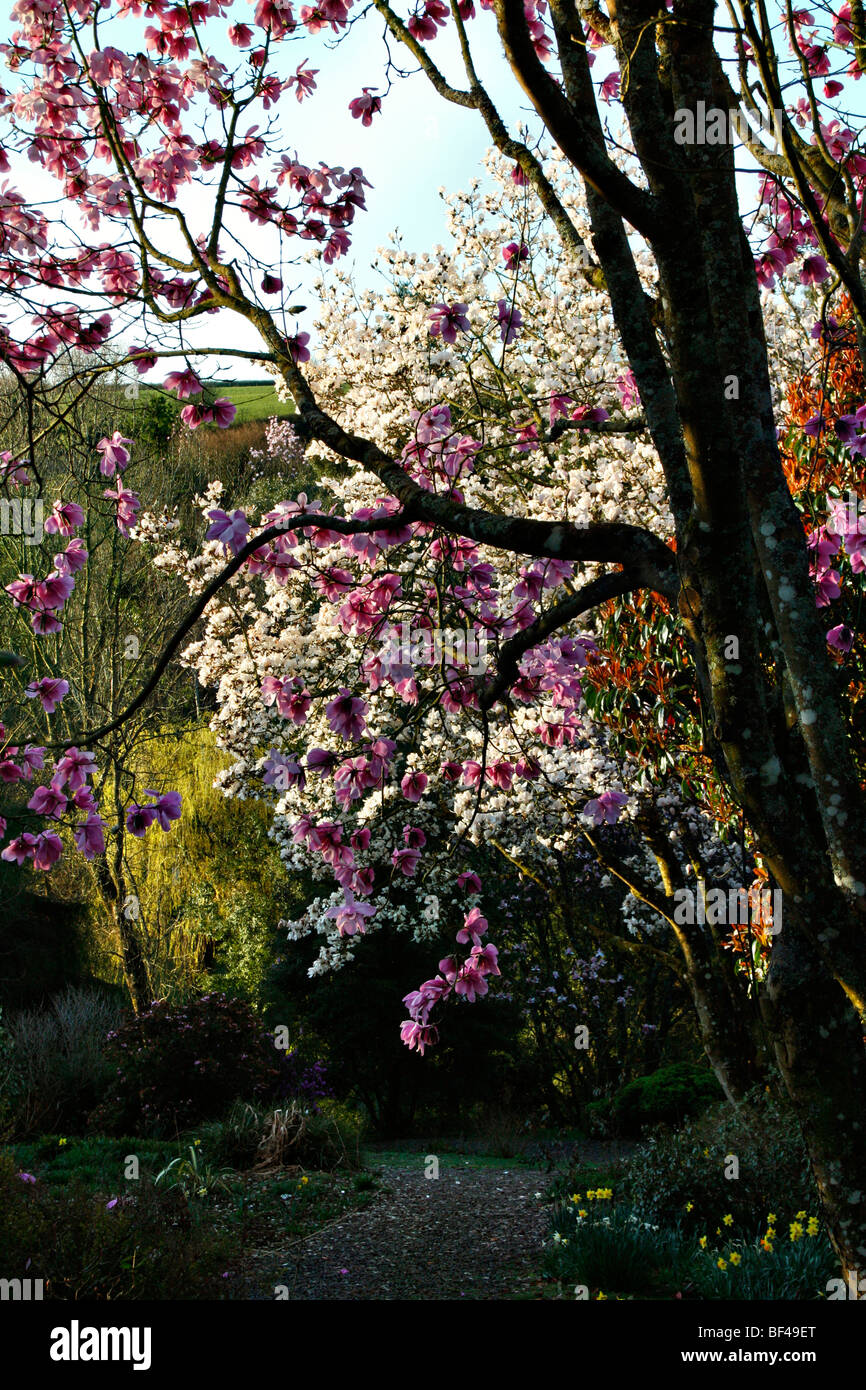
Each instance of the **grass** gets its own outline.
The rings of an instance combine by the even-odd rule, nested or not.
[[[33,1174],[50,1187],[64,1187],[74,1178],[84,1186],[95,1191],[114,1190],[125,1184],[124,1169],[128,1156],[135,1155],[138,1159],[142,1175],[154,1175],[183,1150],[180,1145],[169,1141],[140,1138],[112,1138],[101,1136],[67,1139],[59,1135],[44,1135],[35,1141],[12,1145],[11,1149],[20,1168]]]
[[[93,1297],[178,1296],[173,1285],[163,1293],[150,1282],[143,1296],[126,1268],[136,1249],[103,1247],[99,1260],[83,1243],[90,1211],[106,1222],[110,1201],[130,1226],[130,1241],[138,1242],[135,1213],[161,1203],[166,1226],[156,1243],[187,1238],[173,1230],[180,1225],[196,1244],[184,1297],[268,1298],[280,1279],[277,1269],[290,1248],[350,1212],[363,1209],[377,1199],[382,1186],[378,1175],[365,1171],[305,1172],[298,1165],[264,1173],[214,1167],[201,1139],[175,1141],[97,1136],[76,1138],[45,1134],[35,1141],[10,1146],[15,1167],[34,1176],[38,1187],[15,1190],[19,1198],[40,1190],[52,1203],[52,1221],[64,1242],[63,1261],[74,1271],[79,1255],[81,1287]],[[140,1160],[140,1180],[127,1182],[123,1169],[130,1153]],[[60,1273],[51,1266],[48,1271],[53,1286],[61,1287]]]
[[[522,1154],[507,1157],[500,1154],[461,1150],[457,1148],[442,1148],[440,1142],[434,1139],[423,1145],[411,1140],[399,1147],[391,1147],[368,1144],[363,1146],[363,1155],[366,1165],[374,1167],[404,1167],[417,1165],[423,1168],[426,1157],[431,1154],[439,1160],[440,1168],[461,1168],[499,1170],[511,1170],[518,1167],[538,1167],[537,1161]]]
[[[280,417],[289,416],[295,413],[294,403],[280,401],[271,382],[264,381],[258,384],[239,384],[215,382],[207,384],[215,390],[218,396],[228,398],[237,408],[235,425],[254,420],[265,420],[275,416]]]
[[[292,415],[296,412],[293,402],[279,401],[274,385],[267,381],[256,383],[238,383],[213,381],[204,383],[208,394],[230,400],[237,408],[234,425]],[[201,428],[218,429],[214,424]],[[142,396],[149,390],[145,385],[142,389]],[[193,397],[192,404],[202,397]]]

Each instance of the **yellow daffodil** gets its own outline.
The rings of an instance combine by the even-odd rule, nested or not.
[[[729,1256],[730,1263],[735,1266],[740,1264],[741,1260],[741,1256],[737,1251],[732,1251]]]
[[[686,1203],[685,1208],[686,1212],[691,1212],[694,1208],[694,1203],[690,1201]]]
[[[723,1217],[723,1224],[726,1226],[731,1226],[733,1223],[733,1216],[730,1214],[728,1214]]]
[[[791,1241],[794,1242],[803,1237],[804,1231],[802,1224],[798,1221],[795,1221],[790,1224],[789,1232]]]
[[[820,1228],[820,1223],[816,1217],[809,1217],[806,1229],[806,1234],[811,1237],[818,1235]]]
[[[717,1267],[721,1270],[725,1270],[727,1267],[727,1262],[722,1258],[717,1259]]]
[[[65,1138],[60,1138],[58,1141],[58,1146],[61,1147],[65,1146],[69,1141]]]
[[[699,1244],[702,1249],[706,1249],[707,1247],[708,1239],[706,1235],[704,1235],[699,1239]]]

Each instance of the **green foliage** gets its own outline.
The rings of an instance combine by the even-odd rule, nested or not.
[[[143,388],[133,406],[129,423],[129,428],[137,445],[150,448],[167,446],[180,417],[180,405],[174,396],[153,389]]]
[[[265,1128],[264,1110],[245,1101],[235,1101],[223,1118],[206,1122],[198,1126],[196,1130],[204,1147],[216,1164],[241,1171],[253,1167],[260,1157],[259,1150]]]
[[[128,1130],[168,1134],[222,1114],[235,1099],[263,1097],[273,1089],[278,1079],[273,1039],[246,1003],[213,992],[177,1008],[161,1000],[119,1029],[111,1038],[107,1056],[115,1072],[101,1103],[91,1116],[91,1125],[110,1133]]]
[[[721,1225],[725,1215],[731,1214],[740,1227],[761,1220],[760,1213],[776,1210],[781,1192],[792,1208],[810,1208],[815,1199],[808,1159],[798,1124],[790,1108],[760,1090],[738,1108],[726,1102],[699,1119],[687,1122],[679,1132],[654,1136],[633,1155],[629,1167],[631,1195],[638,1214],[650,1223],[682,1219],[703,1231]],[[726,1171],[733,1171],[728,1156],[734,1156],[738,1164],[738,1178],[725,1178]],[[686,1213],[687,1204],[692,1203],[692,1212]]]
[[[195,1141],[188,1146],[185,1154],[176,1156],[157,1173],[153,1186],[167,1189],[178,1188],[188,1200],[207,1197],[218,1191],[229,1191],[231,1187],[231,1173],[226,1169],[217,1169],[207,1162],[200,1146],[200,1141]]]
[[[128,872],[151,943],[149,965],[154,994],[178,996],[213,988],[257,1002],[265,975],[273,962],[276,923],[303,903],[302,881],[288,878],[269,836],[266,808],[255,801],[228,801],[213,784],[225,762],[209,729],[194,726],[178,738],[155,739],[145,746],[136,767],[146,786],[172,786],[182,794],[182,814],[169,835],[150,835],[126,842]]]
[[[712,1301],[743,1300],[811,1300],[826,1295],[827,1281],[839,1276],[839,1264],[825,1236],[795,1240],[783,1239],[769,1252],[756,1243],[744,1244],[737,1242],[714,1250],[700,1251],[694,1260],[691,1272],[691,1282],[697,1296]],[[731,1260],[731,1253],[740,1257],[736,1263]]]
[[[51,894],[46,893],[45,875],[40,875],[41,883],[36,882],[36,871],[28,868],[23,870],[4,863],[0,867],[4,909],[0,915],[0,956],[3,966],[0,982],[0,1003],[11,1009],[36,1008],[49,996],[58,993],[67,985],[92,983],[91,968],[92,935],[87,920],[86,905],[81,901],[63,901],[57,883],[51,882]],[[14,809],[5,797],[0,804],[0,813],[9,823],[9,837],[18,831]],[[75,895],[84,898],[86,890],[81,882],[75,888]]]
[[[738,1235],[735,1226],[722,1224],[714,1235],[697,1237],[680,1219],[651,1223],[629,1203],[594,1198],[591,1191],[573,1194],[578,1200],[559,1201],[555,1207],[552,1236],[545,1244],[544,1266],[548,1274],[562,1283],[585,1286],[591,1297],[621,1295],[666,1298],[675,1296],[713,1300],[815,1299],[825,1293],[827,1281],[838,1273],[838,1262],[816,1222],[793,1240],[784,1229],[781,1238],[771,1242]]]
[[[23,1179],[10,1151],[0,1152],[0,1249],[3,1253],[3,1277],[44,1279],[47,1299],[182,1299],[216,1297],[223,1291],[219,1274],[233,1254],[229,1239],[193,1220],[182,1192],[158,1192],[151,1184],[142,1182],[134,1192],[107,1202],[77,1182],[59,1189]]]
[[[675,1226],[663,1228],[643,1220],[627,1205],[613,1205],[608,1201],[591,1201],[583,1205],[567,1204],[556,1211],[554,1236],[545,1246],[544,1264],[549,1275],[559,1280],[586,1286],[590,1292],[644,1294],[663,1291],[677,1285],[685,1278],[694,1252],[683,1247],[681,1231]]]
[[[628,1083],[608,1101],[593,1102],[586,1108],[592,1119],[614,1135],[636,1136],[647,1126],[660,1124],[677,1125],[687,1118],[699,1114],[724,1095],[714,1073],[709,1068],[688,1062],[676,1062]]]

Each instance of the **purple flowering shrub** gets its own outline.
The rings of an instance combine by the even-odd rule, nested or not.
[[[272,1034],[244,1001],[218,993],[210,993],[180,1005],[159,1000],[108,1037],[107,1057],[114,1073],[103,1100],[90,1117],[90,1125],[106,1133],[173,1133],[224,1114],[235,1100],[257,1101],[275,1095],[281,1075]]]
[[[275,1095],[278,1100],[295,1099],[303,1108],[319,1114],[319,1101],[333,1097],[335,1093],[326,1080],[327,1065],[321,1058],[309,1062],[298,1049],[294,1048],[279,1055],[279,1074]]]

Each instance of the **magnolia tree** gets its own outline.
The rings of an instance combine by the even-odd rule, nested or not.
[[[450,558],[434,537],[391,562],[376,545],[322,538],[312,575],[300,547],[266,552],[266,563],[232,582],[232,605],[212,612],[204,638],[185,653],[203,683],[218,687],[220,739],[235,757],[223,780],[229,795],[274,797],[278,838],[290,868],[308,867],[331,888],[290,929],[293,935],[312,930],[325,937],[315,972],[351,958],[359,931],[390,925],[431,938],[460,913],[467,865],[454,867],[455,843],[477,864],[473,847],[488,846],[561,898],[560,861],[573,864],[564,898],[576,895],[575,857],[586,843],[637,897],[628,897],[628,946],[665,963],[689,988],[707,1053],[729,1095],[739,1098],[757,1079],[757,1046],[750,1011],[731,977],[735,962],[718,948],[727,933],[702,921],[674,921],[658,860],[664,845],[670,881],[684,888],[696,871],[716,885],[749,883],[746,856],[719,840],[717,808],[692,805],[633,756],[612,757],[605,729],[582,708],[577,719],[547,647],[542,681],[524,657],[509,707],[482,708],[473,690],[455,707],[454,691],[496,667],[504,638],[525,620],[527,601],[574,591],[574,566],[532,567],[482,546]],[[389,251],[382,266],[391,291],[359,295],[346,277],[323,289],[321,350],[312,376],[318,395],[340,415],[359,416],[379,443],[396,442],[414,410],[417,441],[434,413],[485,441],[482,466],[460,477],[465,500],[476,506],[556,507],[580,517],[628,521],[653,516],[661,535],[670,531],[660,467],[640,416],[623,408],[634,400],[602,299],[567,259],[526,197],[496,160],[497,192],[453,199],[453,245],[433,259]],[[364,720],[395,744],[397,764],[419,770],[427,782],[409,827],[403,796],[382,795],[382,778],[346,756],[345,735],[320,697],[369,675],[378,674]],[[195,590],[219,571],[222,547],[214,545],[194,561],[170,545],[157,563],[185,574]],[[381,500],[374,476],[329,485],[342,511]],[[422,1051],[438,1034],[431,1010],[414,997],[405,1039]],[[270,422],[270,451],[290,470],[300,445],[290,422]],[[505,293],[519,305],[520,334],[506,345],[497,310]],[[623,811],[634,831],[619,851],[590,827],[615,823]],[[458,605],[443,584],[448,559],[461,574]],[[466,327],[443,324],[442,285]],[[603,424],[606,434],[562,428],[548,441],[556,422]],[[468,601],[476,574],[486,577],[483,607]],[[317,832],[338,825],[345,857]],[[584,635],[577,659],[598,659],[595,641]],[[444,629],[432,626],[427,595],[435,592]],[[526,461],[516,476],[509,456],[515,436]],[[453,984],[458,999],[473,964],[467,958]],[[359,826],[373,835],[362,855],[353,839]],[[156,541],[160,523],[145,516],[140,531]],[[674,928],[674,951],[660,936],[661,918]],[[575,404],[588,393],[611,406]],[[312,738],[318,744],[311,764],[303,755]],[[577,215],[580,196],[563,188]]]
[[[362,13],[386,26],[388,58],[401,44],[442,98],[477,114],[592,286],[606,295],[621,357],[625,413],[639,407],[661,471],[667,519],[614,520],[570,504],[535,471],[559,426],[604,430],[608,396],[552,406],[553,382],[526,381],[527,407],[516,436],[492,440],[516,482],[494,506],[466,480],[484,475],[489,445],[439,402],[423,403],[393,444],[324,408],[305,369],[311,346],[280,297],[286,266],[300,240],[317,244],[326,263],[343,256],[366,187],[362,172],[300,158],[277,122],[288,100],[327,99],[328,50],[295,66],[291,40],[331,33],[352,43],[355,16],[343,0],[302,7],[266,0],[238,19],[222,1],[19,2],[5,51],[12,78],[3,106],[11,174],[24,153],[61,191],[66,217],[5,184],[0,258],[9,307],[0,345],[6,364],[31,394],[62,343],[93,350],[138,317],[141,338],[128,357],[144,370],[169,352],[186,358],[185,324],[224,310],[243,316],[297,404],[299,430],[340,460],[345,488],[333,512],[303,498],[279,508],[256,534],[245,514],[224,515],[211,497],[210,538],[232,555],[209,580],[128,709],[139,710],[198,618],[227,585],[302,566],[321,598],[320,615],[357,639],[394,605],[431,630],[463,622],[497,646],[495,667],[480,681],[459,661],[441,660],[443,726],[476,705],[488,718],[475,759],[446,759],[444,781],[474,760],[478,787],[532,780],[546,748],[578,740],[582,672],[591,649],[575,627],[602,602],[643,589],[676,607],[694,664],[706,751],[782,895],[782,928],[773,942],[766,992],[766,1025],[806,1135],[828,1225],[845,1269],[859,1270],[866,1255],[866,1155],[858,1137],[866,1096],[866,1062],[858,1013],[866,1002],[866,867],[861,776],[824,609],[835,601],[843,564],[861,573],[863,521],[857,504],[822,511],[812,571],[804,526],[781,461],[760,294],[780,274],[820,287],[825,334],[834,291],[845,289],[861,358],[866,316],[860,200],[864,161],[845,115],[846,78],[858,79],[866,61],[862,8],[844,5],[828,20],[790,7],[774,17],[733,0],[718,36],[710,1],[594,3],[432,0],[405,16],[381,0]],[[433,748],[400,740],[412,723],[415,666],[390,682],[377,652],[378,632],[351,683],[315,697],[299,670],[272,671],[265,694],[288,716],[345,741],[331,793],[349,807],[378,784],[403,844],[374,844],[403,878],[421,859],[435,828],[424,817]],[[494,28],[517,84],[586,192],[586,225],[561,196],[535,148],[506,126],[478,72]],[[298,825],[296,835],[344,879],[333,919],[348,936],[370,918],[373,828],[332,821]],[[468,948],[412,999],[408,1039],[420,1042],[438,998],[450,991],[472,997],[498,966],[470,904],[459,944]],[[71,577],[58,570],[21,582],[12,599],[32,608],[37,631],[51,632]],[[187,404],[186,422],[227,424],[230,414],[187,363],[165,380]],[[441,346],[476,328],[469,300],[438,299],[428,330]],[[735,142],[762,171],[750,243],[737,196]],[[853,399],[831,419],[820,401],[816,439],[831,426],[845,448],[860,450],[862,401]],[[308,741],[305,759],[284,772],[286,795],[332,768],[333,750]],[[388,66],[351,103],[362,126],[387,117]],[[494,327],[506,349],[521,336],[517,289],[496,297]],[[255,621],[276,626],[293,615],[294,587],[279,587]],[[595,782],[590,814],[615,818],[629,793]],[[454,29],[459,71],[436,64],[436,35]],[[523,591],[496,568],[483,554],[522,557]],[[77,734],[77,747],[97,747],[129,711]],[[384,731],[389,692],[407,706],[403,730]],[[271,234],[273,253],[249,251],[248,222]],[[22,458],[7,458],[5,482],[20,486]],[[120,479],[116,505],[125,525],[133,508]],[[501,725],[512,729],[521,756],[513,763]]]

